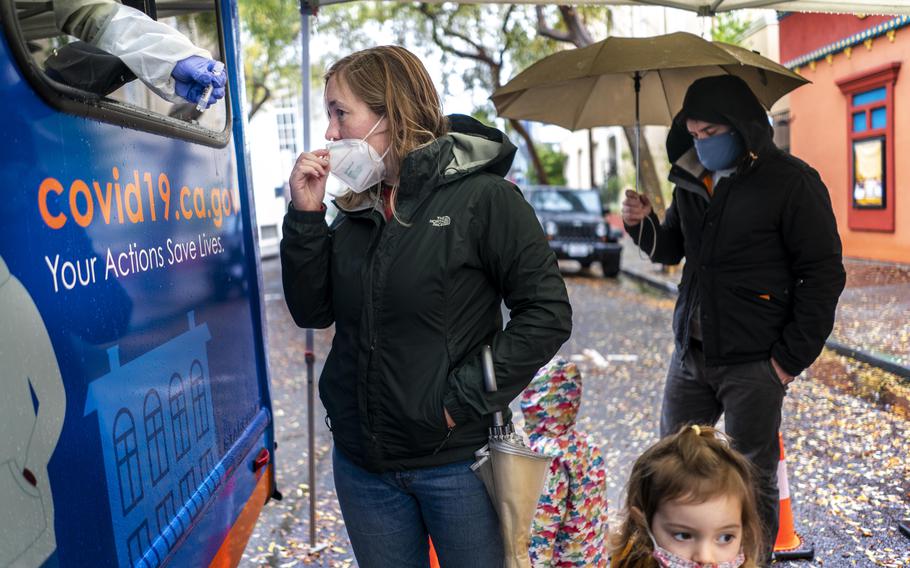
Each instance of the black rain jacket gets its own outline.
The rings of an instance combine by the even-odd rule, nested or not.
[[[504,410],[571,334],[571,309],[563,279],[534,212],[515,186],[504,179],[516,151],[504,134],[467,116],[450,116],[450,132],[404,158],[396,210],[407,226],[386,218],[372,202],[360,210],[342,211],[329,228],[323,214],[290,209],[284,220],[281,256],[285,298],[294,320],[300,327],[325,328],[335,323],[334,340],[319,382],[320,397],[327,411],[336,445],[352,460],[371,471],[390,471],[445,464],[473,458],[473,452],[485,443],[493,412]],[[479,353],[482,345],[491,344],[500,392],[485,393]],[[510,320],[503,331],[502,300],[510,311]],[[444,405],[457,425],[449,431],[444,416]]]
[[[646,254],[654,250],[652,261],[672,265],[686,258],[673,319],[676,349],[685,354],[689,344],[689,328],[693,307],[698,301],[706,365],[717,366],[775,358],[785,371],[796,376],[815,361],[832,329],[837,301],[845,283],[841,244],[827,188],[814,168],[775,147],[766,113],[755,97],[730,96],[719,90],[701,94],[700,105],[693,105],[688,96],[683,111],[675,118],[667,139],[668,156],[672,164],[669,178],[675,185],[672,201],[661,224],[655,213],[640,226],[626,226],[627,231]],[[687,107],[692,118],[731,125],[743,136],[747,152],[734,173],[718,182],[710,199],[703,180],[706,170],[700,163],[686,124]]]

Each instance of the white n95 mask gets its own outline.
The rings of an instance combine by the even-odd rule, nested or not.
[[[356,193],[361,193],[382,181],[386,172],[386,168],[383,159],[389,150],[381,155],[365,141],[382,121],[381,117],[363,139],[344,139],[331,142],[326,145],[329,152],[330,173],[334,175]]]

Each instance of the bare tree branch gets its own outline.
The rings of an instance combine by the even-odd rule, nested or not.
[[[512,14],[517,5],[511,4],[508,8],[506,13],[503,18],[503,23],[501,29],[501,35],[505,38],[503,46],[499,53],[498,64],[501,67],[504,61],[505,53],[511,48],[512,40],[512,36],[509,32],[508,27]]]
[[[537,22],[536,30],[538,35],[562,42],[571,42],[571,38],[567,33],[558,31],[550,27],[546,22],[543,6],[536,6]]]
[[[572,43],[579,47],[583,47],[592,44],[594,41],[587,28],[581,21],[579,13],[575,7],[566,5],[560,5],[559,9],[568,29],[568,34],[572,39]]]
[[[253,85],[253,94],[251,103],[251,107],[247,117],[247,121],[251,119],[271,97],[271,90],[262,82],[258,82]]]
[[[545,169],[530,134],[521,122],[515,119],[508,119],[511,126],[524,140],[534,168],[537,174],[538,183],[545,185],[549,184],[549,180]]]
[[[421,3],[419,7],[420,12],[430,20],[432,27],[432,34],[434,43],[443,51],[460,57],[479,61],[488,65],[495,66],[496,64],[483,48],[462,34],[441,25],[438,18],[439,14],[430,10],[429,4]],[[453,46],[445,41],[440,33],[440,30],[444,35],[455,37],[464,41],[475,48],[475,52],[464,51]]]

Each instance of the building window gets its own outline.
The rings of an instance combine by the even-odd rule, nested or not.
[[[169,472],[169,460],[167,450],[162,404],[158,392],[153,389],[147,393],[144,405],[144,422],[150,475],[154,486]]]
[[[139,564],[145,553],[150,546],[150,535],[147,521],[143,520],[141,524],[131,533],[127,539],[127,546],[129,554],[129,561],[131,566],[135,566]]]
[[[186,474],[181,478],[179,482],[180,500],[184,505],[189,502],[192,495],[196,488],[195,471],[194,467],[190,467]]]
[[[852,163],[853,173],[851,181],[852,199],[852,207],[856,209],[884,209],[886,205],[886,195],[885,191],[886,177],[886,157],[887,137],[883,136],[870,138],[854,139],[852,143]]]
[[[838,81],[838,86],[846,98],[847,105],[848,147],[848,227],[853,230],[894,232],[894,87],[901,64],[895,62],[876,69]]]
[[[194,361],[191,367],[190,376],[195,427],[197,440],[201,440],[204,435],[209,432],[209,420],[207,399],[202,364],[198,361]]]
[[[207,476],[214,468],[214,457],[211,448],[205,450],[199,460],[200,480],[204,480]]]
[[[167,527],[176,514],[176,510],[173,493],[170,490],[156,507],[157,531],[159,534],[164,532]]]
[[[279,239],[280,237],[277,224],[269,224],[260,226],[260,240],[272,240]]]
[[[142,481],[134,418],[127,408],[121,408],[116,417],[114,423],[113,439],[122,510],[124,516],[130,513],[143,497]]]
[[[190,431],[188,421],[188,416],[186,410],[186,399],[182,380],[179,374],[175,373],[172,377],[170,383],[169,401],[174,445],[175,449],[175,461],[179,461],[190,450]]]
[[[281,108],[276,115],[279,144],[279,150],[287,150],[296,155],[297,153],[296,136],[296,111],[292,108]]]
[[[786,152],[790,153],[790,113],[788,109],[771,115],[772,124],[774,132],[773,139],[775,145],[780,149]]]

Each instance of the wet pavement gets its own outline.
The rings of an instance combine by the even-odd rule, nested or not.
[[[897,520],[910,517],[910,439],[907,435],[910,418],[894,399],[903,381],[870,367],[828,352],[792,386],[785,401],[783,429],[796,528],[817,549],[814,562],[782,562],[778,566],[910,566],[910,540],[897,533]],[[615,519],[630,464],[656,437],[662,384],[672,347],[670,323],[674,298],[632,278],[602,279],[595,273],[580,273],[568,262],[565,272],[574,310],[574,333],[559,353],[576,361],[584,378],[584,398],[578,424],[602,447],[607,465],[611,519]],[[322,421],[321,407],[317,400],[318,540],[328,546],[318,555],[307,555],[309,540],[304,332],[294,326],[283,302],[277,259],[264,261],[269,346],[278,447],[276,458],[278,481],[285,500],[266,505],[241,566],[356,566],[332,488],[329,433]],[[331,331],[316,332],[317,365],[324,360],[331,340]],[[898,313],[908,297],[897,292],[893,306]],[[875,274],[861,290],[878,286]],[[627,252],[622,262],[634,263]]]

